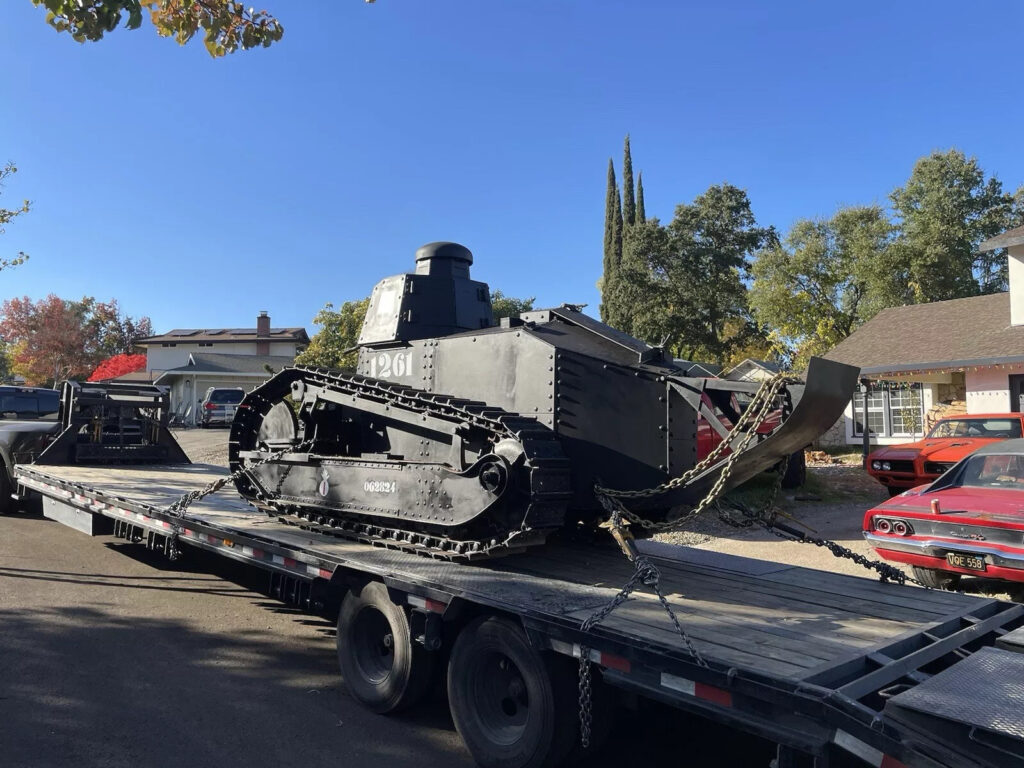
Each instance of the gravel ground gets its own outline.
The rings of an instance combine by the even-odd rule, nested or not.
[[[834,465],[808,466],[808,483],[804,488],[783,493],[779,498],[779,506],[792,522],[815,536],[833,540],[864,556],[875,559],[874,553],[861,536],[861,524],[865,511],[887,498],[886,490],[864,473],[859,465]],[[761,529],[736,529],[723,522],[713,510],[686,524],[684,530],[658,535],[656,539],[670,543],[811,568],[874,578],[873,572],[849,560],[835,557],[827,550],[810,544],[785,541]],[[227,466],[227,429],[193,429],[174,431],[175,436],[193,462]],[[964,590],[1008,599],[1008,595],[1000,582],[972,579],[964,583]],[[756,507],[760,489],[755,482],[755,490],[737,495],[742,500]]]
[[[189,458],[195,463],[211,464],[224,467],[228,467],[227,441],[229,432],[228,428],[221,428],[201,429],[197,428],[185,430],[172,430],[173,434]]]

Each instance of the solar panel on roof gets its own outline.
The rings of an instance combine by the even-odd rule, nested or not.
[[[186,337],[195,335],[199,333],[199,330],[193,329],[176,329],[171,331],[169,335],[176,337]]]

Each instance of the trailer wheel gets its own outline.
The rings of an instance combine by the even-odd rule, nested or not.
[[[11,496],[12,492],[12,487],[8,477],[8,469],[5,463],[0,458],[0,515],[6,515],[13,512],[15,508],[15,503]]]
[[[379,582],[370,582],[358,590],[348,593],[342,603],[338,620],[337,643],[339,663],[346,686],[357,700],[372,711],[382,714],[401,710],[417,703],[429,687],[433,655],[412,640],[406,613],[390,600],[385,585]]]
[[[482,617],[462,630],[453,647],[448,670],[448,696],[454,723],[475,761],[484,768],[538,768],[560,764],[572,748],[578,732],[575,680],[532,647],[522,629],[512,621],[495,617]]]
[[[913,573],[915,578],[927,586],[938,589],[952,590],[956,588],[960,581],[960,575],[935,569],[926,568],[918,566],[912,566]]]

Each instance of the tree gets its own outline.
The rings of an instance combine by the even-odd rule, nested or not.
[[[0,335],[12,345],[12,372],[23,375],[28,383],[34,385],[87,374],[94,368],[97,357],[91,347],[87,326],[88,316],[83,302],[67,301],[52,294],[34,303],[28,297],[6,300],[0,308]]]
[[[89,296],[77,301],[63,299],[52,294],[36,302],[26,297],[7,300],[0,306],[0,335],[10,346],[11,371],[23,376],[31,384],[58,381],[65,378],[78,378],[88,375],[101,360],[119,352],[131,352],[135,340],[125,341],[125,327],[149,330],[148,317],[137,321],[120,315],[116,301],[102,303]]]
[[[138,340],[152,335],[151,320],[147,317],[135,318],[122,314],[116,298],[108,302],[97,302],[90,298],[84,299],[89,313],[89,324],[99,353],[105,356],[135,353],[139,351]]]
[[[624,242],[623,257],[612,301],[623,313],[617,327],[655,344],[665,345],[678,357],[720,363],[728,360],[734,347],[747,343],[756,329],[748,313],[744,280],[750,258],[758,249],[775,240],[774,230],[757,226],[746,192],[728,184],[714,185],[691,203],[677,206],[673,220],[665,227],[655,218],[629,228]]]
[[[627,133],[624,143],[623,174],[623,186],[622,196],[623,202],[622,213],[625,226],[631,226],[636,223],[636,208],[633,173],[629,135]]]
[[[87,379],[90,382],[104,381],[117,378],[126,374],[145,370],[148,357],[144,354],[127,354],[121,353],[105,359],[96,367]]]
[[[1004,230],[1013,212],[1013,198],[1003,193],[1001,184],[995,177],[987,177],[974,157],[968,158],[960,150],[952,149],[946,152],[935,152],[918,160],[906,184],[892,192],[890,198],[899,223],[898,247],[894,253],[907,276],[912,302],[919,303],[964,297],[1006,290],[1005,253],[978,254],[977,248],[981,241]]]
[[[643,224],[647,220],[646,219],[643,184],[642,183],[642,172],[640,172],[637,181],[636,217],[636,223]]]
[[[6,226],[18,216],[28,212],[30,208],[30,201],[24,200],[21,206],[13,209],[0,208],[0,234],[4,234]],[[23,252],[19,252],[14,258],[0,258],[0,270],[17,266],[23,263],[29,257]],[[9,161],[0,170],[0,191],[2,191],[5,180],[17,172],[17,167]]]
[[[609,322],[608,317],[613,308],[608,300],[621,256],[621,248],[617,248],[617,243],[622,241],[616,230],[616,213],[618,189],[614,168],[613,159],[609,158],[607,175],[606,198],[606,207],[604,224],[603,269],[601,283],[602,301],[600,309],[600,316],[603,321]]]
[[[179,44],[185,44],[201,31],[208,52],[215,57],[259,46],[268,47],[283,36],[283,25],[266,10],[257,11],[236,0],[32,0],[33,4],[47,8],[47,22],[59,32],[67,32],[78,42],[97,41],[117,28],[123,20],[126,29],[137,29],[142,25],[144,12],[148,11],[151,22],[161,36],[174,37]]]
[[[783,243],[773,242],[757,254],[752,266],[753,281],[749,293],[750,305],[757,322],[772,329],[771,336],[779,353],[788,358],[793,368],[803,367],[811,355],[825,353],[881,309],[892,304],[906,284],[894,268],[889,251],[893,229],[880,206],[851,206],[839,210],[830,219],[800,220],[792,228]]]
[[[361,300],[346,302],[336,311],[331,303],[327,303],[312,320],[320,329],[312,338],[308,347],[296,357],[295,362],[301,365],[321,366],[331,368],[354,369],[357,357],[355,348],[369,304],[369,297]]]
[[[491,300],[493,315],[496,321],[505,317],[518,317],[521,313],[531,311],[534,307],[535,296],[523,299],[507,296],[500,290],[494,290],[491,295]]]

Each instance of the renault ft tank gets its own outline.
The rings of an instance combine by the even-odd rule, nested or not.
[[[487,284],[470,279],[471,251],[456,243],[432,243],[417,250],[415,272],[385,278],[374,287],[359,340],[356,372],[297,366],[285,369],[247,395],[236,412],[228,444],[232,471],[245,469],[236,482],[240,493],[257,507],[342,535],[443,557],[462,558],[501,554],[540,543],[560,528],[593,525],[603,517],[595,485],[627,490],[653,487],[696,467],[709,441],[730,441],[722,456],[733,450],[726,488],[739,484],[808,444],[836,421],[851,397],[858,369],[819,359],[812,359],[805,384],[788,385],[780,392],[777,410],[750,439],[730,431],[757,385],[689,375],[664,352],[589,317],[570,304],[494,321]],[[663,518],[673,506],[697,503],[721,475],[717,463],[664,494],[629,501],[629,508],[653,519]]]

